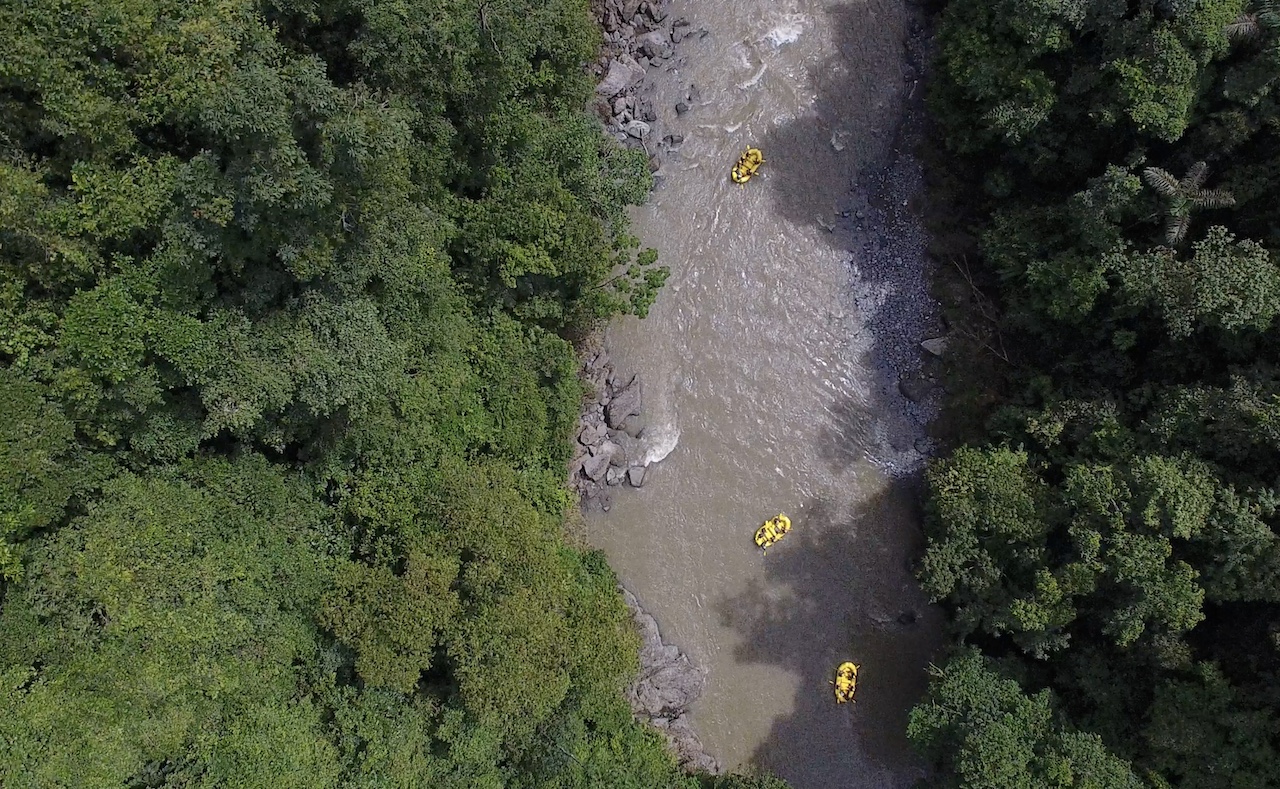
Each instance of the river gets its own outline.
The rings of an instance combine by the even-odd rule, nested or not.
[[[918,342],[942,330],[927,294],[925,240],[914,208],[921,175],[911,155],[919,88],[908,42],[919,39],[913,9],[893,0],[845,3],[818,0],[676,0],[671,11],[710,33],[684,42],[671,69],[649,75],[665,129],[685,138],[663,167],[663,183],[632,217],[642,243],[657,249],[672,275],[646,320],[616,320],[605,340],[620,372],[638,372],[645,386],[645,445],[652,462],[643,488],[615,494],[610,512],[589,514],[588,539],[606,552],[619,577],[661,624],[664,639],[681,647],[708,673],[708,688],[693,710],[692,721],[707,749],[727,770],[754,764],[772,770],[800,789],[910,786],[922,769],[905,740],[907,713],[926,687],[926,667],[941,643],[942,616],[928,605],[911,574],[910,563],[921,547],[918,472],[930,447],[924,432],[938,393],[911,402],[897,384],[922,364]],[[792,516],[793,532],[764,556],[751,540],[755,527],[780,511]],[[844,659],[861,664],[857,704],[835,705],[829,680]],[[761,147],[767,159],[760,176],[741,188],[726,177],[735,157],[748,144]]]

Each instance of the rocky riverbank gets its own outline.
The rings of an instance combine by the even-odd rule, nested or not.
[[[591,388],[591,394],[585,402],[576,437],[574,456],[569,469],[570,484],[588,509],[596,507],[608,512],[612,503],[611,487],[625,484],[631,487],[643,486],[647,467],[641,452],[643,386],[638,376],[626,377],[619,375],[605,350],[597,349],[585,353],[580,376]]]
[[[575,455],[570,467],[570,484],[580,497],[583,508],[611,509],[615,486],[641,487],[648,465],[641,452],[643,389],[638,375],[620,376],[605,350],[595,348],[584,355],[581,376],[591,387],[592,394],[585,403],[575,443]],[[636,717],[665,733],[680,764],[687,769],[718,772],[718,763],[705,752],[686,715],[705,686],[705,673],[675,646],[663,642],[655,619],[642,609],[635,597],[625,588],[620,590],[641,638],[640,673],[626,694]]]
[[[647,91],[646,75],[652,69],[671,68],[677,44],[691,36],[705,36],[707,31],[693,31],[686,19],[670,17],[667,0],[601,0],[592,6],[606,38],[599,58],[590,70],[599,80],[593,109],[607,129],[623,146],[645,150],[659,185],[664,154],[676,151],[683,140],[679,135],[663,135],[658,124],[659,115]],[[606,350],[592,343],[583,354],[580,376],[590,387],[575,437],[575,452],[569,468],[570,487],[579,495],[584,509],[611,509],[615,487],[642,487],[649,462],[643,446],[643,384],[638,375],[625,375],[617,371]],[[719,772],[719,764],[707,754],[687,718],[689,708],[701,694],[706,683],[705,672],[694,665],[676,646],[663,643],[656,620],[643,610],[632,593],[620,589],[641,639],[640,673],[626,694],[636,717],[663,732],[680,764],[686,769]],[[689,109],[676,105],[677,116]]]
[[[604,33],[604,41],[598,59],[589,69],[598,80],[593,108],[609,132],[624,146],[646,151],[657,184],[661,182],[664,156],[677,150],[683,141],[682,134],[663,134],[660,125],[660,115],[653,103],[646,78],[650,71],[673,68],[678,44],[687,39],[705,37],[709,33],[704,29],[694,30],[686,19],[669,15],[669,0],[595,0],[593,9]],[[689,110],[688,102],[675,105],[676,115],[682,115]],[[690,92],[696,94],[696,86]]]
[[[667,737],[682,767],[715,773],[720,771],[717,762],[707,754],[687,718],[687,711],[705,689],[705,672],[692,664],[687,656],[676,647],[663,642],[655,619],[643,610],[636,599],[629,591],[621,589],[624,600],[631,613],[642,641],[640,655],[641,673],[627,693],[633,710],[637,716],[662,731]]]

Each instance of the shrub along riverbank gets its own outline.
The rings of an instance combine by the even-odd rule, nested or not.
[[[584,111],[593,87],[583,69],[601,41],[584,1],[487,0],[443,5],[372,0],[31,1],[0,9],[0,534],[0,784],[7,786],[228,786],[639,787],[699,785],[679,772],[656,734],[635,724],[619,690],[636,669],[636,643],[606,562],[562,540],[568,436],[582,396],[569,337],[618,312],[643,312],[661,278],[626,235],[624,206],[643,200],[650,182],[644,154],[621,150]],[[707,785],[730,787],[753,782],[703,777]]]
[[[980,436],[931,467],[923,584],[950,612],[957,646],[912,717],[911,734],[941,765],[937,786],[1267,787],[1279,785],[1280,545],[1276,536],[1280,454],[1280,338],[1275,319],[1280,309],[1280,116],[1275,89],[1280,78],[1280,15],[1273,3],[1211,2],[1049,3],[1032,0],[952,0],[941,16],[931,104],[951,166],[937,194],[966,195],[966,211],[941,230],[952,240],[969,235],[968,270],[999,310],[999,341],[987,348],[1004,378],[984,383],[999,395]]]

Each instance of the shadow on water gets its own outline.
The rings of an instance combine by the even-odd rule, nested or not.
[[[722,623],[744,634],[744,642],[734,655],[740,662],[773,665],[801,680],[792,713],[777,720],[751,761],[787,779],[797,789],[908,786],[920,773],[905,737],[909,705],[922,694],[927,680],[924,670],[937,645],[938,612],[929,608],[911,582],[907,556],[918,546],[918,531],[902,527],[917,515],[911,500],[902,489],[889,488],[842,516],[837,506],[825,501],[808,502],[803,523],[765,558],[766,580],[716,604]],[[861,665],[856,703],[836,704],[830,683],[837,665],[849,659]]]
[[[920,374],[919,341],[932,330],[923,236],[908,204],[920,178],[909,149],[920,132],[917,48],[922,22],[908,6],[872,2],[838,5],[826,13],[838,51],[808,75],[818,94],[812,111],[774,130],[762,142],[769,163],[768,178],[777,211],[792,222],[820,227],[826,243],[849,254],[854,289],[872,336],[867,367],[876,377],[865,397],[848,396],[829,406],[833,424],[821,446],[822,459],[837,473],[869,469],[866,463],[891,457],[895,472],[875,494],[854,503],[829,500],[808,501],[794,531],[764,559],[766,580],[715,604],[722,623],[743,635],[743,645],[734,656],[740,662],[770,665],[801,679],[792,712],[778,719],[752,760],[788,780],[797,789],[908,786],[923,773],[904,735],[910,707],[922,696],[927,680],[925,669],[941,642],[942,614],[927,604],[910,571],[922,548],[918,475],[903,470],[919,467],[916,439],[923,439],[928,407],[903,397],[898,378]],[[836,666],[846,659],[862,664],[856,704],[836,705],[830,683]]]
[[[768,166],[767,175],[778,211],[797,225],[834,222],[839,218],[836,209],[850,204],[853,187],[886,165],[903,115],[905,77],[915,69],[905,65],[907,54],[906,40],[911,30],[909,11],[896,0],[869,0],[833,6],[826,10],[825,28],[833,38],[835,52],[807,74],[817,98],[805,114],[772,130],[763,140]],[[849,222],[827,236],[833,246],[846,249]]]
[[[940,392],[927,382],[941,370],[937,361],[920,350],[919,341],[943,333],[928,287],[927,239],[919,216],[923,177],[913,153],[924,135],[923,87],[920,82],[927,43],[924,13],[898,0],[870,0],[833,6],[825,12],[835,52],[808,72],[808,81],[815,88],[816,99],[807,113],[772,130],[762,141],[769,165],[769,190],[774,210],[794,224],[819,228],[818,238],[847,258],[856,305],[871,335],[864,366],[876,373],[868,388],[869,402],[844,404],[831,414],[844,428],[823,450],[843,470],[866,458],[898,472],[920,468],[919,449],[928,449],[925,426],[937,406]],[[900,380],[925,384],[900,387]]]

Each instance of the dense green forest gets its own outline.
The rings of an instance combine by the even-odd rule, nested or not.
[[[956,643],[911,719],[911,735],[941,766],[936,784],[954,787],[1180,787],[1249,789],[1280,786],[1280,378],[1280,103],[1280,10],[1272,0],[951,0],[939,18],[936,71],[929,99],[946,167],[936,173],[938,194],[965,210],[944,218],[954,254],[997,308],[1001,344],[988,356],[996,402],[975,435],[930,468],[922,582],[950,613]]]
[[[636,642],[604,558],[565,540],[567,439],[582,398],[571,341],[615,313],[644,313],[664,274],[628,235],[623,208],[643,200],[650,183],[645,156],[618,148],[585,110],[599,35],[584,0],[28,0],[0,3],[0,691],[0,785],[18,787],[741,787],[756,780],[683,776],[655,733],[635,724],[619,691],[636,669]],[[1280,103],[1280,8],[1234,0],[952,0],[941,13],[931,107],[948,163],[938,192],[981,196],[951,218],[975,277],[1000,310],[999,398],[976,437],[930,468],[922,583],[950,611],[956,643],[912,717],[910,735],[940,766],[935,783],[953,787],[1280,787],[1280,366]]]
[[[571,341],[611,314],[644,312],[664,274],[627,234],[623,208],[644,199],[651,182],[645,157],[620,149],[585,111],[593,86],[584,69],[601,41],[585,0],[28,0],[0,3],[0,718],[0,785],[7,787],[724,787],[756,785],[756,780],[683,776],[655,732],[635,724],[620,691],[636,670],[636,639],[604,558],[565,539],[567,441],[583,397]]]

